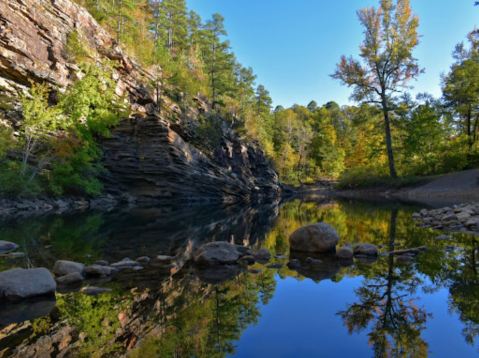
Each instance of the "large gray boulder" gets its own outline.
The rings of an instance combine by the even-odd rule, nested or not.
[[[15,250],[19,247],[18,245],[12,242],[1,240],[0,241],[0,254],[8,253]]]
[[[5,298],[11,300],[25,299],[26,298],[54,293],[56,289],[56,283],[51,273],[45,268],[26,269],[16,268],[1,272],[0,273],[0,299]]]
[[[291,251],[314,253],[323,253],[334,252],[339,241],[339,237],[335,229],[326,223],[316,223],[318,224],[308,225],[297,230],[289,237]]]
[[[241,256],[237,249],[235,245],[230,244],[227,242],[211,242],[213,243],[208,243],[199,248],[194,257],[194,260],[197,265],[204,266],[212,266],[219,265],[234,264],[238,261]]]
[[[75,273],[83,274],[85,268],[84,264],[72,261],[63,260],[59,260],[55,262],[53,270],[54,274],[58,276],[65,276],[70,274]]]

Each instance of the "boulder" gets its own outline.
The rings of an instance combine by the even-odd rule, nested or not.
[[[56,283],[51,273],[45,268],[24,269],[18,268],[0,272],[0,299],[3,298],[14,300],[49,294],[53,294],[56,289]]]
[[[240,258],[240,254],[237,249],[235,245],[230,244],[227,242],[212,242],[206,244],[199,248],[194,257],[194,260],[197,265],[204,266],[224,265],[229,264],[233,264],[237,262]]]
[[[17,249],[18,249],[19,246],[16,244],[12,242],[0,240],[0,254],[3,254],[8,253]]]
[[[378,256],[379,251],[378,250],[377,246],[376,246],[372,244],[366,244],[359,244],[354,247],[354,255],[357,256],[357,255],[362,256]]]
[[[107,277],[111,275],[114,271],[117,271],[113,268],[108,266],[94,265],[96,264],[89,266],[86,267],[84,271],[86,276],[91,277]]]
[[[83,281],[84,279],[83,275],[78,272],[74,272],[69,274],[59,277],[56,278],[57,283],[65,286],[77,284]]]
[[[58,276],[64,276],[73,273],[78,273],[83,274],[85,266],[84,264],[72,261],[63,260],[59,260],[55,262],[53,270],[54,274]]]
[[[354,254],[353,249],[348,245],[349,246],[344,246],[337,250],[336,255],[339,259],[345,260],[349,260],[353,258]]]
[[[339,237],[334,228],[327,224],[323,223],[317,223],[317,224],[305,226],[295,231],[290,237],[290,247],[292,251],[316,253],[321,253],[334,252],[337,244],[339,241]]]

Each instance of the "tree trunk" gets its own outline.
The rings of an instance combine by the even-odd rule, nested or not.
[[[472,121],[472,109],[470,105],[469,107],[466,119],[466,128],[468,140],[469,150],[470,153],[471,151],[474,143],[473,140]]]
[[[397,178],[397,174],[395,166],[394,154],[393,149],[392,143],[391,128],[389,115],[389,111],[387,107],[383,106],[384,121],[385,127],[385,136],[387,152],[389,165],[389,169],[391,178]]]

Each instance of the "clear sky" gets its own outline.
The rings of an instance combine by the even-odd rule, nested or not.
[[[350,90],[328,76],[333,73],[341,55],[356,55],[363,36],[356,14],[357,9],[368,6],[377,6],[379,0],[187,0],[190,8],[196,11],[205,19],[210,17],[212,13],[219,12],[226,18],[225,23],[234,52],[242,64],[253,68],[258,77],[258,81],[267,87],[276,105],[290,106],[295,103],[306,104],[313,99],[322,104],[330,100],[343,104],[348,103]],[[436,96],[440,96],[440,75],[447,71],[452,61],[451,54],[456,43],[464,40],[466,35],[479,23],[479,7],[473,7],[474,0],[411,0],[414,11],[420,18],[420,26],[421,42],[415,54],[426,71],[414,84],[415,88],[414,92],[429,92]]]

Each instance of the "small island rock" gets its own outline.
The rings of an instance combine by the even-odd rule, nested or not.
[[[321,253],[334,252],[337,244],[339,241],[339,237],[335,229],[326,223],[316,223],[318,224],[309,225],[296,230],[290,237],[290,246],[292,251],[316,253]]]

